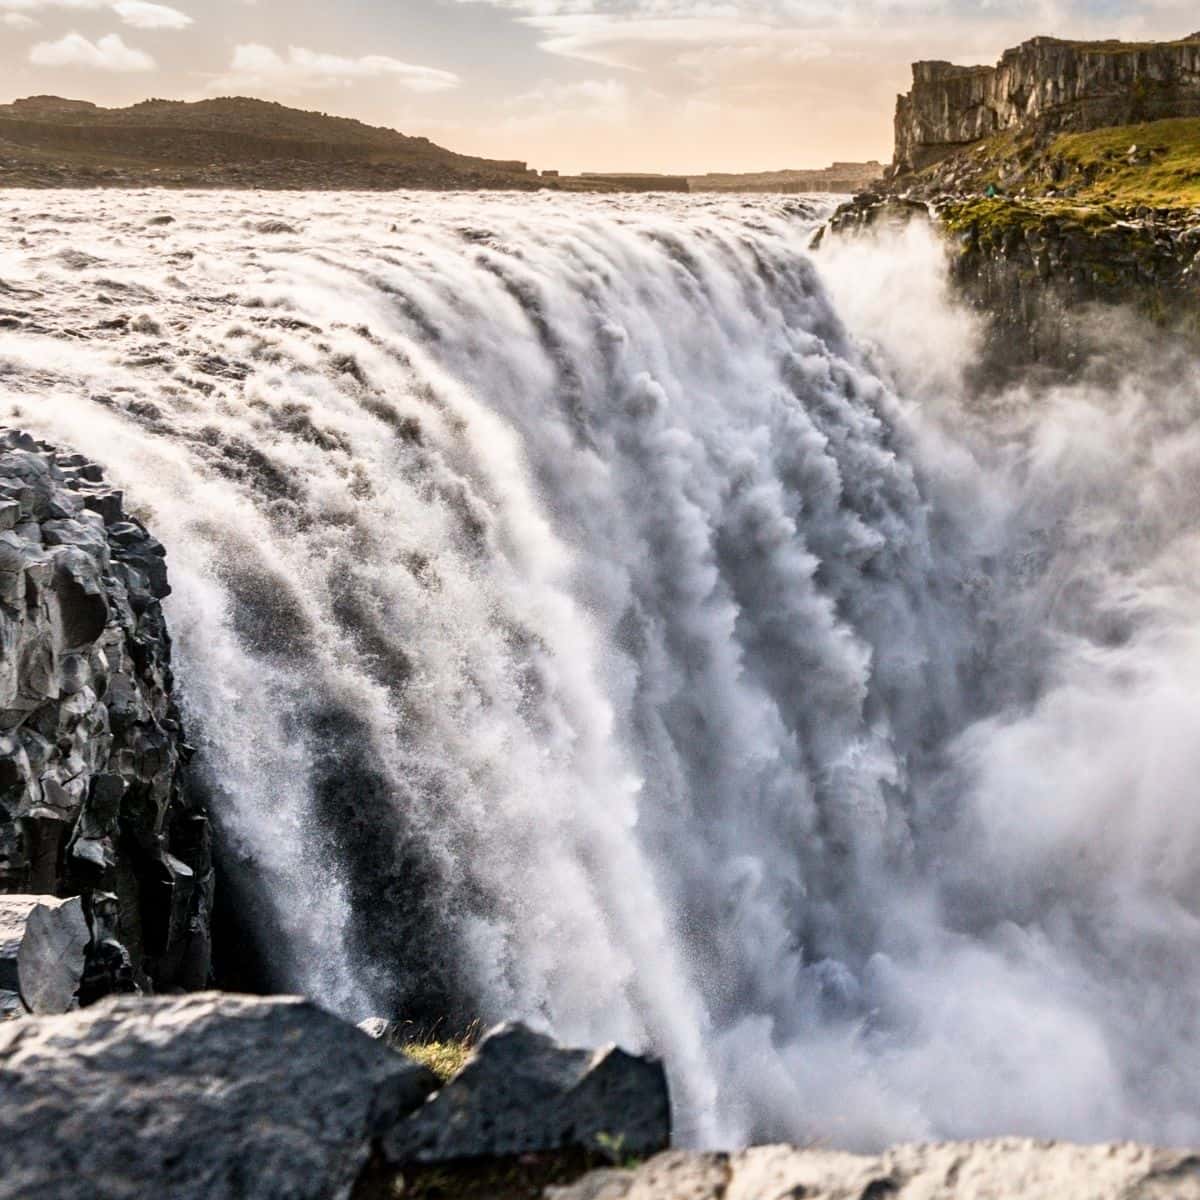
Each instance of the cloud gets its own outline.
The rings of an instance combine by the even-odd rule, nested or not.
[[[23,17],[26,24],[35,22],[28,14],[47,10],[72,11],[113,12],[124,24],[135,28],[153,30],[184,30],[194,23],[194,19],[179,9],[145,0],[0,0],[0,13],[5,13],[4,24],[18,27]]]
[[[44,42],[36,44],[30,51],[29,60],[33,65],[49,67],[77,67],[114,72],[144,72],[156,69],[155,60],[143,51],[127,46],[118,34],[108,34],[94,43],[78,33],[72,31],[57,42]]]
[[[182,30],[194,24],[193,18],[185,13],[167,6],[142,0],[118,0],[113,5],[113,9],[126,24],[137,28],[156,30]]]
[[[10,28],[26,29],[36,27],[38,23],[34,18],[30,17],[23,13],[15,12],[6,12],[0,20],[1,23]]]
[[[289,91],[335,87],[370,79],[391,79],[401,87],[414,92],[429,93],[454,89],[461,81],[457,75],[439,69],[405,63],[385,55],[369,55],[353,59],[293,46],[288,48],[286,58],[266,45],[250,43],[236,46],[228,73],[210,81],[208,91],[224,92],[266,88]]]
[[[724,55],[737,61],[737,49],[755,44],[761,57],[804,62],[807,42],[821,43],[820,54],[843,46],[855,52],[867,46],[876,52],[891,47],[891,57],[909,57],[925,43],[968,58],[993,57],[1008,45],[1039,32],[1058,32],[1066,36],[1183,36],[1197,23],[1192,0],[960,0],[585,0],[459,0],[463,3],[482,3],[511,12],[518,21],[537,32],[540,49],[557,56],[626,69],[660,70],[676,65],[695,66],[699,54],[710,71]]]

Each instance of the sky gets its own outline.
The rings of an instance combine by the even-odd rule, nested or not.
[[[541,169],[682,172],[776,170],[891,157],[895,95],[907,89],[914,58],[992,63],[1004,49],[1034,35],[1171,39],[1200,30],[1200,7],[1190,0],[709,0],[203,0],[0,0],[0,100],[49,93],[119,106],[150,97],[196,99],[218,95],[251,95],[401,129],[465,153],[524,160]]]

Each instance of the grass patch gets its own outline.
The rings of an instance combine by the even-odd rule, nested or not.
[[[1174,118],[1057,137],[1050,146],[1049,155],[1063,160],[1088,181],[1077,189],[1079,197],[1125,204],[1180,207],[1200,205],[1200,118]],[[1128,157],[1130,148],[1135,145],[1150,157],[1150,162],[1131,163]]]
[[[404,1044],[400,1047],[406,1055],[425,1066],[445,1082],[459,1073],[474,1049],[477,1037],[468,1036],[460,1039],[420,1042]]]
[[[951,175],[950,189],[984,194],[991,185],[1004,194],[1022,193],[1023,200],[1053,196],[1080,205],[1108,205],[1129,210],[1138,207],[1173,209],[1200,207],[1200,117],[1179,117],[1106,128],[1084,133],[1064,133],[1045,140],[1032,129],[1005,132],[980,142],[917,173],[913,182],[936,185]],[[1137,147],[1138,155],[1131,159],[1130,148]]]

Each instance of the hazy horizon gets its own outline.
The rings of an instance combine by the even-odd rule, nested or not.
[[[922,57],[990,63],[1007,47],[1037,34],[1086,38],[1177,38],[1192,32],[1200,17],[1182,0],[995,3],[967,4],[957,0],[731,0],[727,3],[686,3],[682,0],[351,0],[337,6],[298,0],[214,0],[202,7],[193,0],[0,0],[0,64],[8,77],[5,100],[46,93],[120,106],[151,97],[193,100],[220,95],[249,95],[395,128],[469,154],[526,160],[539,169],[699,173],[821,167],[838,160],[891,159],[894,95],[908,88],[911,61]]]

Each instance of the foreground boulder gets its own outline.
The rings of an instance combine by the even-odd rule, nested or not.
[[[652,1154],[670,1145],[670,1101],[665,1073],[659,1062],[633,1057],[614,1047],[598,1051],[569,1050],[517,1023],[496,1028],[478,1046],[462,1071],[420,1110],[390,1131],[382,1142],[385,1158],[394,1165],[442,1163],[575,1149],[636,1154]]]
[[[0,892],[82,897],[92,936],[88,967],[90,995],[131,987],[196,989],[208,981],[213,877],[206,813],[184,788],[184,764],[188,756],[173,698],[170,646],[160,602],[169,593],[163,548],[124,507],[122,494],[104,483],[100,467],[79,455],[61,453],[21,432],[0,431]]]
[[[198,994],[180,998],[110,1000],[67,1016],[20,1021],[0,1026],[0,1200],[123,1200],[150,1195],[180,1200],[333,1200],[348,1195],[371,1154],[373,1140],[422,1103],[438,1082],[430,1072],[303,1000]]]
[[[548,1190],[547,1200],[815,1200],[1200,1200],[1200,1156],[1131,1145],[1088,1147],[1019,1140],[902,1147],[878,1157],[776,1147],[751,1150],[737,1155],[691,1155],[677,1152],[663,1155],[632,1171],[598,1171],[575,1186]]]

